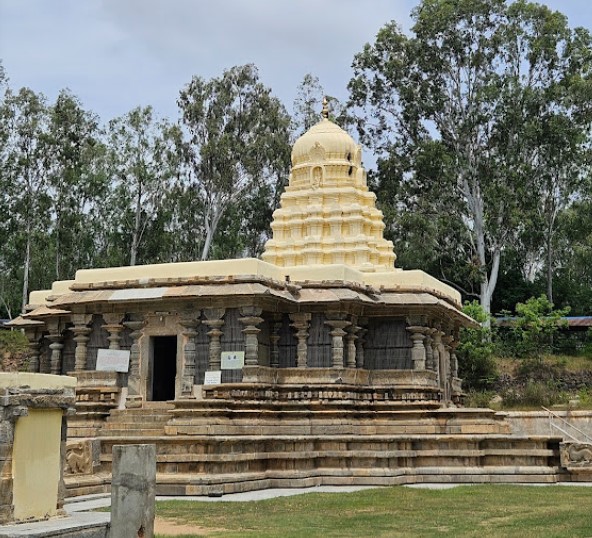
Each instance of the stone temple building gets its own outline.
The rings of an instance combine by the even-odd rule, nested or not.
[[[329,120],[326,109],[321,120],[293,144],[291,176],[272,222],[273,235],[260,258],[78,270],[74,280],[55,282],[50,290],[32,292],[29,311],[11,323],[25,330],[31,345],[30,371],[74,375],[77,379],[77,414],[69,418],[69,487],[72,494],[103,491],[109,484],[111,446],[128,442],[152,442],[157,444],[159,493],[186,494],[238,491],[272,486],[353,483],[390,484],[442,477],[441,469],[450,467],[469,481],[490,481],[492,476],[506,476],[508,466],[525,465],[524,481],[554,481],[559,441],[546,439],[508,439],[508,427],[494,411],[461,409],[462,390],[455,351],[460,328],[474,323],[461,312],[460,294],[422,271],[396,269],[392,242],[383,239],[384,224],[373,193],[368,188],[360,148],[346,132]],[[97,368],[97,357],[106,351],[128,351],[129,366],[118,372]]]

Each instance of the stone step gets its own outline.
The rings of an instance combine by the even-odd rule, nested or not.
[[[101,431],[101,437],[114,437],[125,436],[126,438],[130,436],[140,437],[151,436],[158,436],[163,435],[164,432],[162,428],[146,428],[139,425],[134,425],[134,427],[125,428],[123,425],[116,425],[110,428],[104,427]]]
[[[156,414],[152,413],[148,414],[132,414],[122,413],[114,414],[112,413],[109,417],[108,415],[106,422],[109,423],[139,423],[160,422],[164,423],[171,419],[171,415],[167,414]]]
[[[198,476],[193,473],[174,473],[156,472],[156,494],[161,495],[217,495],[273,488],[300,487],[312,487],[324,485],[340,486],[344,485],[389,486],[422,483],[447,483],[466,484],[497,483],[550,484],[569,478],[557,468],[545,466],[504,466],[466,467],[430,467],[406,469],[384,468],[313,469],[309,470],[267,471],[244,473],[211,474]],[[95,492],[109,491],[109,480],[102,472],[100,476],[94,476],[78,482],[75,477],[66,477],[66,492],[68,497],[80,495],[90,491]]]

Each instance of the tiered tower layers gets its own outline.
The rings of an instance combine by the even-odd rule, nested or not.
[[[375,207],[376,196],[368,189],[365,170],[361,167],[361,149],[346,132],[327,118],[323,119],[297,140],[292,150],[292,169],[288,186],[281,197],[279,209],[274,212],[272,225],[273,237],[266,244],[262,260],[281,267],[344,264],[362,271],[375,272],[394,271],[395,256],[392,242],[385,240],[383,236],[384,226],[382,212]]]

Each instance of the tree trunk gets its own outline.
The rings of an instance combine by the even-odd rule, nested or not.
[[[31,240],[31,229],[30,224],[27,224],[27,235],[25,256],[24,265],[23,285],[22,298],[22,313],[25,313],[25,308],[28,303],[29,274],[30,270],[30,262]]]
[[[552,266],[553,259],[553,255],[552,236],[549,232],[547,239],[547,297],[550,302],[553,303],[553,264]]]
[[[139,239],[141,223],[141,205],[142,189],[141,183],[138,187],[138,193],[136,199],[136,203],[134,225],[134,229],[132,235],[132,240],[130,256],[130,266],[135,266],[136,264],[138,247],[139,247]]]

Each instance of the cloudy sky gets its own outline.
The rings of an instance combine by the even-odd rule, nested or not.
[[[53,99],[61,88],[67,87],[81,99],[85,107],[99,114],[104,121],[127,112],[135,106],[152,104],[159,113],[172,119],[177,117],[176,100],[179,89],[196,74],[206,78],[220,75],[225,68],[252,62],[259,67],[261,78],[290,109],[299,83],[308,71],[318,76],[327,93],[345,99],[353,56],[368,42],[372,42],[378,29],[388,21],[395,20],[407,31],[410,26],[410,12],[419,0],[71,0],[0,0],[0,57],[13,87],[28,86]],[[592,3],[588,0],[544,0],[550,7],[566,13],[572,26],[579,25],[592,29]]]

